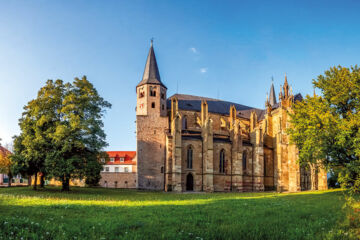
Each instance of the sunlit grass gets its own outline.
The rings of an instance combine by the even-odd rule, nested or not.
[[[27,188],[0,189],[0,239],[57,239],[208,239],[322,239],[345,218],[345,214],[342,208],[344,202],[343,193],[339,191],[304,192],[292,194],[266,193],[225,193],[203,194],[182,194],[128,190],[89,188],[74,188],[70,193],[61,193],[58,188],[49,188],[45,190],[35,191]]]

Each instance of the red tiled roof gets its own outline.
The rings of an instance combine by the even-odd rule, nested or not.
[[[127,165],[136,165],[136,160],[134,160],[134,159],[136,155],[136,151],[107,151],[109,158],[115,158],[113,163],[109,161],[105,164]],[[124,158],[124,162],[120,162],[120,158]]]
[[[0,153],[3,154],[8,153],[6,154],[12,153],[10,151],[5,148],[1,146],[0,147]]]

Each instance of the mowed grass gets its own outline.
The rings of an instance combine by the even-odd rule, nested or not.
[[[182,194],[128,190],[93,188],[77,188],[73,187],[69,193],[60,192],[59,188],[48,187],[44,190],[33,191],[31,188],[23,187],[0,189],[0,239],[323,239],[345,219],[346,212],[342,209],[345,200],[342,192],[332,190],[326,191],[294,193],[290,194],[268,193],[218,193],[206,194],[202,193]]]

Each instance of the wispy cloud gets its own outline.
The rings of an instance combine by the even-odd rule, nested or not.
[[[205,74],[208,70],[208,68],[200,68],[200,73]]]
[[[190,47],[190,51],[191,51],[195,54],[199,53],[198,52],[198,50],[194,47]]]

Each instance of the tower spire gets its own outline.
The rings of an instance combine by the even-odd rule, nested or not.
[[[140,86],[146,84],[151,84],[160,85],[166,88],[166,87],[161,81],[160,75],[157,63],[153,46],[153,39],[152,37],[150,45],[150,49],[148,55],[144,71],[142,81],[136,86]]]
[[[284,93],[284,97],[287,98],[288,98],[289,94],[289,84],[288,86],[287,76],[285,72],[285,79],[283,89]]]
[[[276,104],[276,98],[273,81],[273,76],[272,78],[272,82],[270,90],[269,103],[272,107],[273,106]]]

